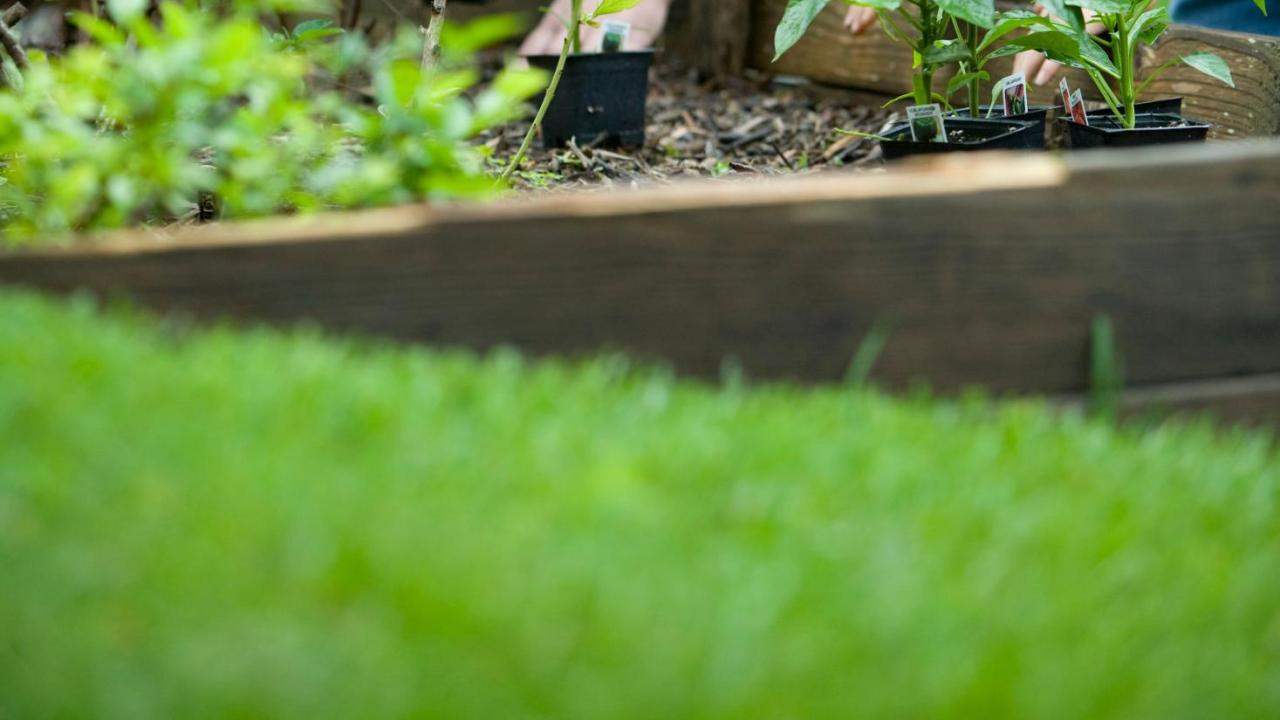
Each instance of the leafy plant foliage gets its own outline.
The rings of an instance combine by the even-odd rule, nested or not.
[[[512,119],[544,81],[542,72],[506,70],[485,90],[467,95],[478,82],[478,72],[466,66],[467,52],[513,30],[512,22],[495,20],[449,34],[451,61],[429,72],[419,66],[421,40],[410,30],[385,46],[372,49],[359,37],[313,21],[273,36],[246,13],[225,20],[167,1],[156,24],[126,7],[112,23],[83,14],[74,20],[94,38],[60,58],[33,57],[17,91],[0,92],[0,231],[8,244],[28,243],[76,232],[144,223],[166,223],[193,213],[199,198],[210,200],[228,217],[409,202],[417,199],[483,195],[496,186],[484,172],[482,157],[464,141],[483,128]]]

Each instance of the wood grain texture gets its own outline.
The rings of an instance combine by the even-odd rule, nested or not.
[[[881,174],[839,175],[749,184],[695,185],[609,196],[567,197],[458,209],[413,208],[206,228],[163,244],[135,234],[111,237],[90,248],[0,255],[0,281],[64,292],[84,287],[105,294],[125,293],[158,310],[181,309],[201,317],[289,323],[307,319],[329,328],[420,342],[485,348],[508,343],[533,353],[577,354],[613,348],[669,362],[682,372],[715,376],[726,358],[735,358],[751,377],[837,381],[874,322],[888,322],[892,332],[874,377],[894,388],[922,379],[945,391],[978,384],[1000,392],[1070,393],[1086,387],[1089,326],[1103,312],[1114,321],[1129,381],[1137,385],[1280,372],[1280,156],[1280,141],[1067,156],[955,157]]]
[[[896,96],[911,91],[912,61],[910,50],[890,39],[876,26],[860,37],[854,37],[841,25],[847,6],[843,3],[831,3],[816,19],[805,36],[778,62],[774,63],[774,30],[786,7],[786,0],[753,0],[751,40],[752,66],[760,70],[779,74],[798,75],[817,81]],[[951,73],[940,73],[937,78],[938,87],[944,87]]]
[[[741,75],[746,66],[750,52],[752,8],[751,0],[689,0],[690,6],[689,26],[693,37],[693,59],[696,67],[703,76],[720,80]]]
[[[1163,385],[1134,389],[1123,393],[1120,404],[1121,415],[1130,418],[1162,417],[1176,416],[1186,418],[1209,414],[1220,423],[1280,428],[1280,373],[1235,378]]]
[[[1183,65],[1174,68],[1152,83],[1143,97],[1151,99],[1175,96],[1184,96],[1184,114],[1213,123],[1216,127],[1210,135],[1216,138],[1241,138],[1280,133],[1280,39],[1178,26],[1173,26],[1158,45],[1144,54],[1142,65],[1146,73],[1168,60],[1197,51],[1211,51],[1224,58],[1231,68],[1235,84],[1232,88]]]
[[[786,7],[787,0],[754,0],[752,28],[753,67],[763,71],[802,76],[819,82],[877,92],[893,97],[910,92],[912,87],[911,51],[890,39],[876,27],[857,37],[851,35],[841,24],[847,5],[832,2],[817,19],[805,37],[776,63],[772,63],[774,30]],[[983,84],[983,99],[988,102],[993,81],[1012,73],[1013,58],[1002,58],[994,61],[987,68],[993,79]],[[1059,103],[1056,81],[1049,86],[1031,88],[1031,99],[1034,104],[1053,105]],[[1071,69],[1065,71],[1072,86],[1081,88],[1088,99],[1098,97],[1087,74]],[[935,88],[941,92],[954,72],[949,69],[936,75]],[[963,101],[968,94],[961,92],[956,101]]]

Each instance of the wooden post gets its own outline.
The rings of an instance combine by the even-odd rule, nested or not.
[[[688,0],[688,22],[672,29],[675,34],[685,33],[679,42],[692,63],[705,77],[721,80],[740,75],[748,64],[752,27],[752,0]]]

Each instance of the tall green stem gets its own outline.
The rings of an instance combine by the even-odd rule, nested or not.
[[[980,117],[980,109],[979,105],[981,82],[980,78],[976,75],[968,83],[970,116],[974,118]],[[966,41],[970,52],[974,54],[974,65],[971,71],[976,73],[979,69],[977,62],[978,27],[971,23],[965,23],[967,34]]]
[[[501,180],[507,182],[519,167],[543,121],[560,82],[569,56],[573,49],[580,24],[580,0],[575,0],[571,23],[562,46],[562,50],[541,104],[517,152],[501,175]]]
[[[1120,99],[1124,115],[1121,119],[1124,127],[1131,129],[1136,125],[1134,63],[1135,59],[1134,55],[1135,43],[1129,42],[1125,15],[1120,15],[1117,21],[1117,31],[1113,39],[1113,55],[1120,73],[1119,83]]]
[[[571,16],[568,34],[571,39],[571,49],[573,53],[581,53],[581,28],[582,6],[582,0],[572,0],[571,5]]]
[[[922,55],[926,48],[930,48],[937,39],[936,35],[937,29],[934,20],[935,13],[932,0],[919,0],[915,3],[921,14],[921,20],[920,24],[921,38],[916,49],[917,53]],[[923,60],[913,79],[913,89],[914,101],[916,105],[926,105],[933,102],[933,81],[935,69]]]

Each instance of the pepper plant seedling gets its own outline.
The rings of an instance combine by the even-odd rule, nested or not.
[[[598,27],[601,18],[628,10],[638,5],[642,0],[602,0],[591,13],[584,15],[582,10],[583,0],[572,0],[570,17],[567,22],[566,35],[559,58],[539,108],[517,152],[501,175],[503,182],[507,181],[518,168],[538,131],[554,98],[556,90],[564,73],[565,66],[571,54],[581,52],[581,29],[583,25]]]
[[[1124,128],[1131,129],[1136,125],[1135,103],[1144,90],[1174,65],[1185,64],[1232,87],[1234,83],[1230,68],[1222,58],[1210,52],[1202,51],[1176,57],[1156,68],[1140,83],[1137,78],[1137,61],[1140,48],[1157,42],[1171,23],[1165,3],[1152,4],[1147,0],[1039,0],[1057,19],[1048,26],[1009,42],[1021,48],[1040,50],[1050,59],[1084,70],[1094,82],[1105,102]],[[1105,31],[1098,35],[1091,34],[1086,27],[1091,22],[1100,24]],[[1266,12],[1265,0],[1253,0],[1260,10]]]
[[[896,100],[911,98],[915,105],[926,105],[938,101],[946,103],[947,98],[934,91],[934,76],[941,67],[970,59],[969,49],[963,38],[947,38],[954,24],[960,22],[990,30],[996,28],[996,13],[993,0],[843,0],[848,4],[875,9],[883,29],[890,38],[910,48],[913,53],[913,91]],[[797,43],[830,0],[790,0],[775,32],[775,61]],[[982,70],[976,69],[965,81],[980,82]]]

